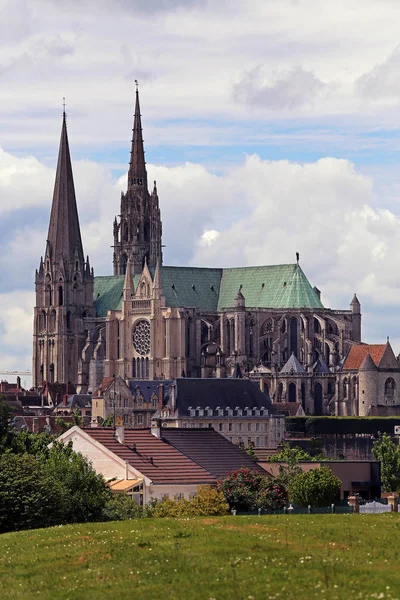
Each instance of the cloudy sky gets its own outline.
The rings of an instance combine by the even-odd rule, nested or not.
[[[0,0],[0,371],[30,369],[35,270],[44,252],[61,124],[62,98],[66,96],[69,134],[84,246],[98,275],[112,273],[112,219],[119,209],[120,191],[124,189],[132,122],[135,78],[139,82],[149,180],[157,179],[163,220],[166,263],[205,266],[237,266],[294,262],[296,250],[309,281],[320,288],[325,306],[346,309],[355,291],[362,304],[364,342],[384,342],[388,334],[396,352],[400,351],[399,273],[400,269],[400,30],[400,2],[389,0],[165,0]]]

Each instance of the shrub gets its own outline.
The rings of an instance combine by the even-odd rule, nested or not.
[[[222,492],[208,486],[200,486],[192,499],[172,499],[165,497],[161,500],[156,500],[151,503],[151,516],[162,518],[167,517],[202,516],[218,516],[226,514],[229,509],[229,506],[226,501]]]
[[[257,508],[257,495],[263,484],[269,481],[266,476],[261,475],[257,471],[245,468],[240,469],[229,473],[225,478],[218,481],[216,488],[223,493],[226,501],[230,507],[239,510],[252,510]]]
[[[289,497],[292,502],[304,506],[326,506],[338,500],[340,496],[341,481],[326,465],[300,474],[294,479],[289,488]]]
[[[103,511],[103,519],[107,521],[116,521],[133,519],[145,517],[149,515],[149,511],[144,507],[138,505],[136,501],[126,494],[121,493],[117,494],[114,493],[111,498],[107,501]]]
[[[270,511],[283,509],[286,504],[288,500],[288,495],[286,490],[284,486],[277,483],[271,481],[259,490],[257,494],[257,506],[265,510]]]
[[[8,453],[0,456],[0,532],[41,527],[45,527],[62,523],[67,500],[63,492],[62,486],[52,474],[34,457],[27,454],[19,455]]]

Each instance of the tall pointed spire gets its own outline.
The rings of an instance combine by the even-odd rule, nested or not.
[[[136,80],[136,98],[134,120],[132,141],[131,150],[130,162],[128,176],[128,190],[132,187],[144,187],[147,192],[147,175],[145,163],[145,158],[143,138],[142,132],[141,117],[139,99],[138,85]]]
[[[75,193],[73,176],[68,139],[66,121],[66,114],[64,110],[56,175],[48,235],[48,244],[52,260],[58,262],[63,255],[66,260],[71,260],[77,250],[81,262],[84,261],[78,214]]]

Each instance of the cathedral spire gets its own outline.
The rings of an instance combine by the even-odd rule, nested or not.
[[[47,241],[52,261],[58,262],[63,256],[65,260],[73,260],[76,251],[82,263],[84,259],[75,193],[73,176],[68,139],[66,121],[66,114],[64,110],[63,117],[61,135],[52,206]]]
[[[132,298],[134,294],[134,287],[132,275],[131,261],[129,256],[128,258],[124,282],[123,291],[123,297],[124,301],[130,301]]]
[[[128,176],[128,190],[133,187],[144,187],[147,191],[147,175],[145,163],[144,143],[143,142],[139,96],[137,81],[136,82],[136,98],[133,131],[131,150],[130,162]]]

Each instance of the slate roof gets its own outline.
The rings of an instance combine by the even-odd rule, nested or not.
[[[247,267],[226,269],[167,266],[161,266],[161,280],[167,306],[178,307],[196,308],[204,312],[215,312],[234,307],[234,303],[240,289],[245,299],[245,306],[255,308],[324,308],[320,300],[298,264]],[[97,317],[105,317],[108,310],[119,310],[122,306],[124,276],[106,276],[94,277],[94,298]],[[140,274],[135,274],[133,278],[135,290],[139,282]],[[153,278],[154,269],[149,269]]]
[[[172,380],[138,380],[129,380],[128,385],[130,390],[132,394],[137,394],[139,388],[141,395],[143,396],[144,402],[149,402],[154,393],[155,394],[158,395],[158,388],[160,384],[164,384],[164,393],[166,392],[170,383],[172,383]]]
[[[280,402],[274,404],[278,412],[283,414],[286,416],[301,416],[305,414],[304,410],[302,407],[301,403],[295,402]]]
[[[167,441],[185,455],[208,471],[217,478],[225,477],[228,472],[244,467],[254,470],[264,474],[264,470],[258,466],[257,462],[252,458],[243,450],[212,429],[197,429],[165,428],[161,430],[163,440]]]
[[[166,441],[154,436],[149,429],[124,429],[124,444],[119,443],[115,438],[113,429],[94,428],[85,430],[86,433],[151,480],[156,484],[183,484],[187,483],[198,484],[209,484],[215,482],[215,477],[210,473]],[[134,443],[136,448],[134,451]]]
[[[198,408],[203,409],[208,408],[214,410],[218,408],[224,409],[228,407],[233,409],[238,408],[244,410],[245,408],[256,409],[266,408],[270,414],[274,414],[276,411],[268,395],[260,390],[257,384],[247,379],[232,379],[224,378],[206,379],[183,378],[175,380],[176,390],[176,416],[188,417],[190,408],[194,409]]]
[[[379,364],[382,359],[384,352],[386,348],[386,344],[358,344],[351,347],[343,365],[343,370],[357,370],[359,369],[367,354],[369,353],[375,365],[379,367]]]
[[[87,394],[75,394],[70,396],[69,396],[67,400],[67,406],[70,408],[78,407],[81,408],[88,408],[92,406],[92,396]],[[58,405],[61,406],[62,408],[62,405]]]
[[[329,368],[324,361],[320,358],[319,357],[315,363],[314,362],[313,368],[313,372],[316,373],[331,373],[330,369]]]
[[[293,353],[292,353],[290,357],[286,363],[283,367],[280,372],[282,374],[292,374],[290,373],[298,374],[302,374],[306,373],[305,369],[303,367]]]

